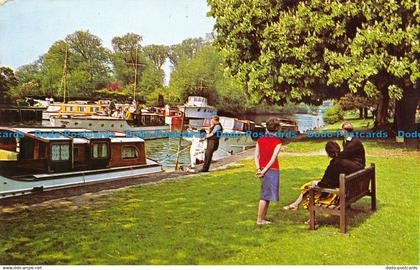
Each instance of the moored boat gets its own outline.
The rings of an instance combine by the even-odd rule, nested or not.
[[[223,133],[218,135],[220,136],[218,149],[213,155],[213,160],[217,160],[232,154],[255,146],[257,137],[259,133],[264,131],[263,127],[255,124],[255,122],[248,120],[243,120],[235,118],[229,117],[220,116],[219,120],[223,128]],[[211,124],[211,118],[205,118],[200,122],[198,126],[189,129],[189,131],[193,133],[191,137],[185,137],[185,140],[192,141],[192,137],[198,136],[199,129],[208,129]]]
[[[115,117],[94,115],[90,116],[73,116],[69,115],[63,116],[55,116],[50,118],[50,123],[52,127],[63,128],[81,128],[90,129],[98,131],[119,131],[126,132],[128,131],[137,133],[136,135],[144,139],[151,139],[168,137],[168,133],[170,130],[170,126],[164,122],[164,117],[156,113],[142,112],[135,121]]]
[[[0,198],[21,195],[31,193],[37,190],[44,190],[61,188],[78,185],[84,185],[90,183],[108,181],[147,174],[161,172],[162,168],[160,164],[146,157],[144,140],[137,137],[126,137],[125,133],[111,132],[107,133],[81,129],[14,128],[0,127]]]
[[[57,116],[74,115],[88,115],[86,116],[92,115],[96,115],[104,111],[107,106],[107,104],[97,102],[79,101],[70,101],[67,103],[53,103],[49,104],[45,111],[43,111],[42,116],[42,120],[49,121],[51,117]]]
[[[189,127],[196,127],[201,125],[203,119],[211,117],[217,114],[217,109],[214,107],[207,104],[207,99],[203,97],[199,96],[189,96],[187,102],[183,105],[179,107],[180,111],[184,113],[185,117],[186,123],[188,123]]]

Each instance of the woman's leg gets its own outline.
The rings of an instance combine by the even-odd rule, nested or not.
[[[268,205],[267,201],[263,200],[260,200],[259,205],[258,211],[257,224],[262,224],[264,220],[266,213],[267,213]]]
[[[293,209],[297,209],[302,202],[304,197],[304,192],[301,192],[301,193],[297,199],[292,203],[287,206],[286,206],[283,208],[289,210]],[[319,181],[312,181],[311,186],[316,186]]]
[[[271,201],[266,201],[266,203],[264,209],[262,220],[266,220],[265,219],[267,215],[268,210],[270,202]]]
[[[303,193],[301,193],[297,199],[291,204],[289,204],[297,207],[298,207],[303,200]]]

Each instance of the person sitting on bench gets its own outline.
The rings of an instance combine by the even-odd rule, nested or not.
[[[311,181],[304,184],[301,188],[301,193],[296,201],[284,207],[285,210],[297,210],[300,204],[303,202],[303,207],[307,210],[309,202],[308,195],[308,187],[313,186],[318,186],[324,188],[329,188],[334,189],[339,187],[339,176],[342,172],[347,175],[357,171],[363,169],[364,166],[350,160],[345,159],[341,157],[340,146],[334,141],[328,141],[325,147],[327,154],[331,159],[329,164],[321,180],[319,181]],[[316,203],[328,205],[338,204],[338,198],[336,194],[323,192],[319,192],[315,194],[315,199]]]
[[[354,163],[354,166],[360,165],[364,169],[366,165],[365,151],[364,147],[360,139],[353,136],[353,125],[349,122],[344,122],[341,127],[342,132],[343,136],[343,151],[339,155],[340,158],[348,160]]]

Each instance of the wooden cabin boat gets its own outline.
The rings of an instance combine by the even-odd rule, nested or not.
[[[163,170],[161,165],[155,161],[146,158],[144,140],[137,137],[126,137],[124,133],[104,133],[83,129],[11,128],[0,127],[0,198],[25,194],[41,189],[46,190],[90,183],[107,181],[159,172]]]
[[[292,132],[296,134],[299,134],[299,130],[297,122],[293,120],[285,118],[277,118],[277,119],[280,123],[280,132]]]

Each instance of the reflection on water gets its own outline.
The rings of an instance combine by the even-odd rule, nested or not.
[[[265,122],[272,117],[288,118],[289,119],[297,121],[298,125],[299,131],[305,131],[309,129],[318,128],[324,125],[323,116],[322,114],[313,115],[311,114],[284,114],[278,113],[280,114],[267,114],[249,115],[239,117],[241,118],[246,118],[255,122],[258,124]]]
[[[145,141],[147,158],[149,158],[160,162],[163,167],[175,167],[176,161],[179,142],[179,138],[165,138],[161,139],[147,140]],[[179,163],[184,166],[188,166],[190,161],[189,158],[189,151],[191,143],[185,140],[181,140],[181,143],[179,159]]]

